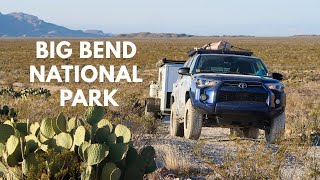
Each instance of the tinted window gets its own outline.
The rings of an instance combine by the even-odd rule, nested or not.
[[[267,71],[265,67],[262,62],[258,59],[246,57],[238,56],[227,56],[207,55],[202,55],[199,59],[195,69],[197,74],[198,73],[204,72],[213,73],[236,74],[263,76],[267,75]]]

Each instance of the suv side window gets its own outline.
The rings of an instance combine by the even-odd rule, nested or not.
[[[190,58],[184,65],[184,67],[190,67],[191,63],[193,59],[194,58]]]
[[[194,56],[190,65],[190,72],[193,73],[195,65],[196,62],[199,56],[199,55],[195,56]]]

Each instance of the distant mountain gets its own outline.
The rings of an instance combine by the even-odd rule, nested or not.
[[[112,35],[103,33],[102,31],[96,30],[83,31],[79,30],[72,30],[61,26],[46,22],[42,20],[35,16],[22,13],[0,14],[0,37],[109,37]]]
[[[193,35],[183,34],[167,33],[155,33],[145,32],[142,32],[138,33],[122,34],[117,34],[112,37],[119,38],[179,38],[192,37],[196,37]]]

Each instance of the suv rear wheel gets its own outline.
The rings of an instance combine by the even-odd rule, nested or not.
[[[184,135],[183,123],[179,123],[179,120],[177,119],[176,110],[176,106],[174,101],[173,104],[171,106],[170,123],[170,135],[172,136],[176,136],[183,137]]]
[[[269,131],[267,130],[265,131],[265,135],[266,141],[270,143],[274,143],[277,140],[283,136],[285,128],[285,121],[286,117],[285,112],[282,112],[282,113],[274,117],[271,121],[271,125]]]
[[[192,106],[191,100],[189,99],[186,104],[184,118],[184,137],[187,139],[191,139],[198,140],[201,134],[202,124],[202,113],[201,113],[196,109]]]

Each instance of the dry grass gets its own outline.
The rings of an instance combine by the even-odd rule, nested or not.
[[[193,166],[192,165],[191,160],[188,155],[183,152],[179,151],[175,146],[170,146],[162,145],[158,147],[157,147],[160,157],[158,158],[162,160],[165,166],[168,170],[172,172],[173,173],[168,175],[168,176],[181,175],[186,174],[190,174],[194,173],[195,170]]]
[[[284,72],[287,95],[287,112],[286,134],[288,138],[297,137],[298,143],[291,143],[280,146],[277,153],[270,153],[272,149],[268,149],[265,144],[246,144],[239,142],[238,153],[230,152],[231,156],[225,157],[226,163],[219,171],[228,178],[255,179],[263,178],[276,179],[282,176],[280,170],[283,166],[283,158],[288,151],[303,161],[309,172],[307,178],[316,178],[320,173],[318,159],[306,154],[311,146],[301,146],[301,139],[301,135],[309,136],[311,132],[320,132],[320,37],[272,38],[246,38],[223,38],[236,46],[253,50],[255,55],[263,59],[271,72]],[[118,67],[124,63],[128,66],[139,65],[139,75],[144,79],[144,83],[93,83],[89,84],[84,82],[76,83],[34,83],[29,86],[52,86],[56,89],[63,86],[73,90],[79,88],[85,91],[89,89],[109,89],[118,88],[119,92],[115,98],[120,103],[120,108],[108,107],[110,116],[118,115],[114,120],[130,124],[130,119],[134,118],[136,123],[131,123],[132,128],[146,119],[133,115],[141,113],[141,109],[132,109],[132,99],[141,100],[148,95],[149,81],[157,81],[157,72],[155,64],[158,60],[164,58],[183,60],[187,59],[186,53],[190,48],[198,46],[214,41],[221,40],[221,38],[190,38],[186,39],[131,39],[136,45],[138,49],[137,55],[132,60],[115,60],[114,58],[106,60],[97,59],[79,60],[78,56],[79,50],[76,44],[79,40],[70,40],[75,47],[74,55],[68,60],[55,59],[37,60],[35,56],[35,40],[0,40],[0,86],[9,86],[15,83],[24,83],[28,85],[29,79],[29,65],[45,65],[49,67],[53,65],[73,64],[82,65],[90,64],[107,66],[112,64]],[[59,107],[59,94],[55,91],[52,96],[47,99],[42,98],[14,99],[6,97],[0,97],[0,105],[9,105],[18,111],[18,119],[29,119],[37,122],[47,116],[56,116],[61,110],[69,117],[84,113],[85,108],[81,106],[71,107]],[[166,167],[176,174],[189,174],[193,172],[193,168],[180,150],[163,147],[165,153],[162,157]],[[151,124],[139,127],[143,130]],[[229,171],[238,172],[232,175]],[[105,39],[115,41],[117,39]]]

